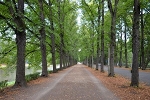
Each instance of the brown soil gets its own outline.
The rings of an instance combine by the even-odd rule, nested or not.
[[[121,100],[150,100],[150,86],[148,86],[142,83],[139,84],[141,85],[137,88],[138,87],[130,87],[130,82],[131,82],[130,80],[123,77],[119,75],[117,75],[114,77],[108,77],[108,73],[104,72],[106,73],[102,73],[99,71],[95,70],[88,67],[87,68],[88,70],[101,81],[102,81],[103,84],[116,95],[119,97],[120,97]]]

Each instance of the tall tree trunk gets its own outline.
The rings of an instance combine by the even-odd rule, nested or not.
[[[96,65],[96,70],[98,70],[100,58],[100,46],[99,42],[100,40],[99,35],[98,33],[97,42],[97,52]]]
[[[101,36],[101,72],[104,72],[104,0],[102,0],[102,23]]]
[[[57,71],[56,67],[56,63],[55,50],[55,36],[52,32],[51,35],[51,40],[52,46],[51,50],[52,54],[52,60],[53,68],[53,72],[56,73]],[[52,24],[52,26],[53,26],[53,25]]]
[[[66,58],[66,67],[69,67],[69,55],[67,53]]]
[[[17,61],[16,72],[16,76],[15,85],[13,86],[23,86],[23,87],[27,85],[26,83],[25,76],[25,53],[26,39],[26,34],[24,28],[23,31],[17,31],[16,33],[16,37],[17,51]]]
[[[41,76],[47,77],[48,76],[47,65],[46,52],[46,44],[45,40],[46,40],[45,28],[45,24],[44,19],[45,21],[43,6],[43,1],[41,0],[39,0],[40,12],[40,18],[41,24],[42,22],[41,29],[39,31],[41,36],[40,45],[41,52],[42,58],[42,75]]]
[[[66,56],[64,52],[63,53],[63,67],[65,70],[66,66]]]
[[[125,36],[124,35],[125,39],[125,68],[128,68],[128,63],[127,50],[127,26],[125,21],[125,32],[124,30]]]
[[[57,71],[56,67],[56,63],[55,50],[55,36],[53,32],[54,32],[53,18],[52,5],[51,0],[49,0],[49,4],[50,8],[49,13],[50,11],[50,18],[49,16],[51,28],[52,33],[50,33],[51,38],[51,42],[52,46],[51,47],[52,59],[53,69],[53,73],[56,73]]]
[[[133,29],[132,40],[133,42],[132,46],[133,58],[132,67],[132,71],[131,84],[129,85],[133,86],[137,86],[138,88],[139,84],[139,72],[138,68],[139,64],[138,56],[139,46],[139,21],[140,11],[140,7],[139,0],[134,0],[134,8],[133,23]]]
[[[120,24],[121,24],[120,31],[121,29],[121,33],[119,34],[121,34],[120,39],[120,54],[119,63],[119,67],[122,67],[122,46],[123,48],[122,41],[122,20]]]
[[[144,27],[143,14],[143,9],[141,9],[141,64],[142,70],[145,70],[146,68],[145,63],[145,59],[144,46]]]
[[[60,49],[59,53],[60,57],[60,70],[62,70],[63,65],[63,61],[62,50],[62,46],[60,42]]]
[[[94,61],[94,23],[92,23],[93,33],[92,31],[91,38],[91,42],[92,40],[91,47],[91,69],[93,67]]]
[[[14,7],[10,6],[10,14],[11,12],[13,19],[14,17],[14,22],[16,23],[17,27],[15,31],[16,37],[17,53],[17,58],[16,73],[16,77],[14,87],[21,86],[21,87],[25,87],[27,86],[25,78],[25,54],[26,40],[25,25],[23,18],[24,18],[24,0],[18,0],[18,6],[17,8],[13,10],[13,8]],[[17,12],[17,16],[16,14],[15,12]],[[7,2],[11,3],[8,1],[7,1]],[[17,11],[14,11],[15,10]]]
[[[100,2],[99,0],[98,11],[98,27],[97,40],[97,54],[96,65],[96,69],[97,71],[99,66],[98,63],[99,65],[100,55],[100,17],[101,19],[100,10]]]
[[[59,20],[58,18],[59,22],[59,26],[60,40],[60,49],[59,53],[60,57],[60,71],[62,69],[63,65],[63,38],[62,27],[63,29],[62,24],[62,20],[61,9],[60,5],[61,1],[59,0],[57,0],[58,6],[58,14]]]
[[[64,15],[65,10],[64,12],[65,9],[64,8],[66,0],[63,0],[62,11],[62,13],[61,18],[62,16],[61,20],[62,24],[61,22],[62,26],[61,24],[62,29],[61,27],[62,31],[61,32],[62,36],[61,34],[62,38],[61,36],[61,41],[63,49],[63,55],[62,53],[63,59],[63,65],[65,69],[66,67],[66,54],[64,40],[64,29],[65,31],[64,26],[65,14]]]
[[[120,0],[115,0],[114,10],[112,6],[111,0],[107,0],[108,2],[108,7],[110,11],[111,15],[111,27],[110,42],[110,58],[109,56],[110,60],[108,61],[110,61],[109,65],[110,63],[110,72],[107,74],[110,76],[114,76],[114,56],[115,52],[114,54],[115,48],[115,41],[116,37],[114,36],[116,36],[115,32],[116,20],[117,6],[117,5],[119,1]]]
[[[61,39],[61,32],[60,34],[61,30],[61,26],[62,28],[61,24],[61,20],[60,7],[60,2],[61,1],[57,0],[58,6],[58,15],[59,25],[59,29],[60,37]],[[60,71],[62,68],[62,62],[63,64],[62,57],[62,44],[60,39],[60,50],[59,49],[60,62],[59,61],[60,65]]]
[[[87,67],[89,62],[88,61],[88,57],[86,57],[86,63]]]

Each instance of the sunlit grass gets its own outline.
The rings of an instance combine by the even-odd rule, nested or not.
[[[7,82],[8,86],[13,86],[15,83],[15,81],[10,81],[12,82]]]

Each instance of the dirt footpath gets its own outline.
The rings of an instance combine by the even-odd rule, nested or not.
[[[112,92],[105,87],[104,86],[91,72],[87,70],[84,65],[81,65],[79,64],[59,72],[59,73],[54,74],[50,75],[50,77],[45,79],[45,81],[41,82],[36,82],[36,84],[32,85],[29,84],[29,86],[28,88],[20,89],[16,90],[16,93],[7,96],[6,94],[5,98],[1,98],[4,100],[119,100]],[[36,81],[38,81],[37,79]]]

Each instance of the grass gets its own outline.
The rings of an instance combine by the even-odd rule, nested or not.
[[[8,87],[11,86],[13,86],[15,83],[15,81],[10,81],[12,82],[6,82],[8,83]]]

